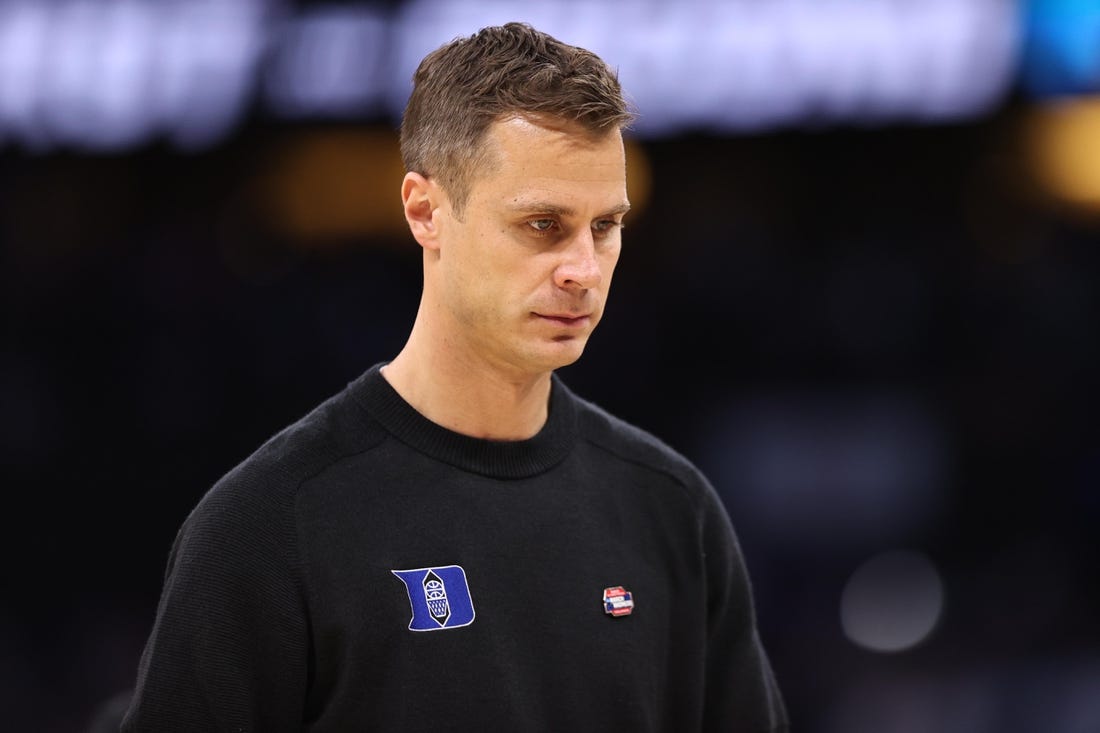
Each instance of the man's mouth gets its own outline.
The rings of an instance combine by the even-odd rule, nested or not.
[[[573,315],[566,313],[535,313],[535,315],[544,320],[549,321],[568,328],[575,328],[587,325],[590,319],[590,314]]]

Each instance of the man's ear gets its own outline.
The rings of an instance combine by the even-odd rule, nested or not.
[[[419,244],[427,249],[438,249],[440,216],[444,195],[439,186],[432,180],[416,172],[409,172],[404,177],[401,190],[404,212],[412,234]]]

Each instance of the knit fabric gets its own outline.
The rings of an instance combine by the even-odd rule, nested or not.
[[[276,436],[214,486],[186,520],[173,545],[156,620],[140,664],[137,690],[122,731],[556,731],[706,731],[765,733],[787,730],[785,710],[756,632],[749,582],[733,532],[713,489],[690,463],[654,438],[575,396],[555,376],[547,424],[529,441],[489,441],[454,433],[423,418],[392,389],[376,365],[343,391]],[[634,601],[629,613],[607,614],[603,590],[621,587]]]

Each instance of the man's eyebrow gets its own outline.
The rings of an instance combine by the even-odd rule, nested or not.
[[[575,216],[575,210],[569,207],[544,202],[516,200],[510,203],[507,208],[511,211],[518,213],[534,213],[565,217]],[[601,216],[625,214],[632,208],[629,203],[625,202],[601,214]]]
[[[605,213],[608,215],[616,215],[628,213],[631,208],[630,202],[625,202],[617,206]]]

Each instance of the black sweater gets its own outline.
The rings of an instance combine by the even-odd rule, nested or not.
[[[534,438],[512,442],[479,440],[452,432],[423,418],[392,389],[375,366],[340,393],[273,438],[215,485],[187,519],[175,540],[154,627],[141,661],[137,690],[122,731],[609,731],[708,731],[762,733],[787,730],[785,711],[755,628],[748,578],[728,519],[709,484],[691,464],[656,439],[577,398],[555,376],[547,425]]]

